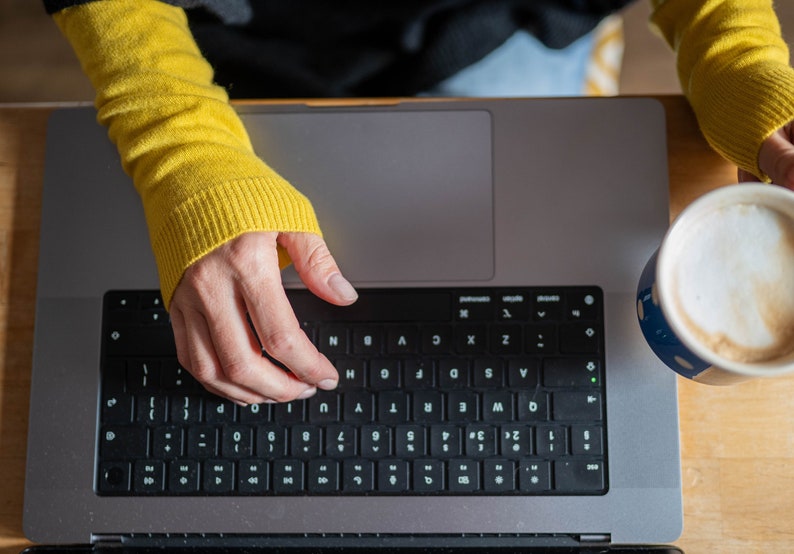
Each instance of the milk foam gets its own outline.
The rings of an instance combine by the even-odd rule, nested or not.
[[[672,302],[695,338],[722,357],[741,362],[757,362],[779,358],[794,350],[794,220],[775,210],[760,205],[740,204],[714,210],[692,224],[686,240],[680,246],[671,281],[677,296]]]

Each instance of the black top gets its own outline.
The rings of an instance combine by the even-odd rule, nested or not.
[[[502,44],[518,30],[527,30],[550,48],[563,48],[590,31],[605,17],[629,4],[633,0],[381,0],[376,3],[366,0],[301,0],[297,3],[278,0],[167,0],[188,10],[190,26],[201,49],[216,71],[216,81],[226,87],[233,98],[304,97],[412,96],[433,86],[479,60]],[[49,13],[94,0],[43,0]]]

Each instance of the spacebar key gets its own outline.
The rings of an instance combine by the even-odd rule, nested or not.
[[[172,330],[170,326],[149,326],[147,327],[121,327],[107,329],[104,342],[105,354],[111,356],[132,356],[136,355],[157,356],[176,356],[176,348]]]

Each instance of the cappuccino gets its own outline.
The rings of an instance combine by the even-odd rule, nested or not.
[[[753,363],[781,359],[794,351],[794,219],[771,207],[749,203],[741,203],[718,207],[691,222],[684,239],[676,247],[670,274],[667,309],[673,310],[693,340],[722,358],[738,362]]]

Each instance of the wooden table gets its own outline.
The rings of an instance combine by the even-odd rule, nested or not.
[[[685,523],[684,533],[677,543],[689,554],[704,553],[737,554],[794,552],[794,377],[758,381],[725,388],[680,382],[680,405]],[[0,480],[0,554],[16,553],[27,544],[22,534],[22,506],[31,363],[45,126],[50,107],[0,106]],[[698,130],[691,111],[682,96],[660,97],[667,111],[671,210],[672,218],[688,203],[711,188],[735,182],[736,170],[710,151]]]

